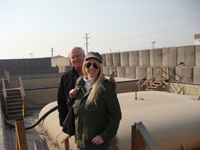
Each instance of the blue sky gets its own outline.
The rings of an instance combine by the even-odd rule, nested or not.
[[[30,52],[34,58],[47,57],[51,57],[51,47],[54,47],[54,56],[59,55],[67,57],[69,49],[75,46],[79,46],[86,49],[85,42],[86,44],[85,34],[88,33],[88,44],[89,42],[88,51],[96,51],[102,53],[132,51],[137,50],[152,49],[153,46],[151,42],[156,41],[155,48],[192,45],[194,44],[194,34],[200,34],[200,0],[139,0],[141,1],[132,0],[67,0],[0,0],[0,59],[8,59],[31,58]]]

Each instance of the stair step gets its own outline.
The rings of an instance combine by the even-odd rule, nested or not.
[[[20,98],[16,99],[7,99],[7,103],[16,102],[22,101],[22,99]]]
[[[160,84],[160,82],[154,82],[154,84]]]
[[[23,117],[23,115],[21,114],[17,114],[15,115],[7,115],[7,119],[22,119]]]
[[[10,114],[14,113],[17,114],[22,113],[22,110],[16,110],[12,111],[9,111],[6,113]]]
[[[21,95],[19,96],[20,95],[15,95],[13,96],[9,96],[8,95],[7,100],[16,99],[21,99]]]
[[[17,92],[7,92],[7,96],[17,95],[21,95],[22,94],[18,91],[19,92],[15,91]]]
[[[9,111],[13,110],[17,110],[20,109],[21,111],[22,107],[23,106],[11,106],[7,107],[7,110]]]
[[[12,103],[7,103],[7,107],[16,106],[22,106],[22,102],[16,102]]]

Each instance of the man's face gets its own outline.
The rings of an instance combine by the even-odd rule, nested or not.
[[[72,50],[70,54],[70,59],[73,67],[77,70],[82,70],[82,65],[84,61],[85,56],[82,54],[80,49],[78,48],[76,48]]]

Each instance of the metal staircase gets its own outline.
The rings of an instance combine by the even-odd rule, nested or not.
[[[8,119],[23,119],[24,113],[24,101],[25,93],[24,91],[22,82],[20,77],[18,77],[18,83],[17,88],[10,88],[10,84],[8,79],[7,81],[6,78],[2,78],[1,80],[2,86],[3,95],[4,111],[5,117]]]
[[[21,95],[20,89],[18,88],[14,89],[6,89],[7,96],[6,101],[7,99],[7,119],[18,119],[23,118],[23,114],[22,110],[23,102]]]
[[[179,81],[180,83],[183,78],[177,74],[172,70],[169,68],[167,68],[167,72],[162,69],[163,68],[158,68],[158,70],[155,74],[154,71],[154,69],[152,68],[136,83],[138,86],[138,91],[141,91],[142,89],[147,91],[152,90],[162,91],[163,88],[165,84],[166,80],[173,81],[171,80],[176,81],[175,77],[176,75],[179,79]],[[142,82],[145,78],[146,80],[143,82]],[[149,76],[151,77],[147,78],[149,74]],[[158,76],[157,77],[157,78],[154,77]],[[173,75],[170,75],[171,74]]]

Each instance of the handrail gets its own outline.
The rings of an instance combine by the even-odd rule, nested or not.
[[[21,97],[23,102],[22,105],[22,114],[24,117],[24,112],[25,110],[24,111],[25,108],[24,104],[25,100],[24,96],[25,98],[25,93],[22,81],[20,76],[18,76],[18,88],[20,88]]]
[[[7,71],[5,69],[4,71],[4,75],[6,78],[7,74]]]
[[[154,68],[151,68],[140,80],[135,84],[137,84],[143,79],[144,79],[145,76],[149,74],[149,72]]]
[[[9,71],[7,71],[7,78],[8,82],[10,82]]]
[[[7,94],[5,85],[4,78],[0,79],[2,80],[2,87],[4,100],[5,114],[6,117],[7,115]]]
[[[18,88],[22,89],[21,90],[21,93],[24,98],[25,94],[25,93],[22,81],[20,76],[18,76]],[[23,98],[23,100],[24,100],[24,99]]]
[[[141,87],[147,84],[159,71],[159,68],[158,71],[152,76],[143,83],[140,87]]]
[[[9,80],[7,81],[10,82],[9,71],[4,70],[5,79]]]
[[[2,87],[4,98],[7,98],[6,88],[5,85],[4,78],[2,78]]]
[[[140,88],[141,88],[146,85],[148,89],[149,84],[148,86],[148,84],[150,81],[151,80],[152,80],[151,84],[152,84],[158,81],[159,81],[161,85],[160,84],[161,88],[163,83],[163,78],[166,79],[167,79],[167,78],[163,76],[163,72],[164,73],[168,76],[169,81],[171,78],[175,80],[175,78],[170,75],[169,71],[171,71],[175,75],[179,77],[179,79],[180,83],[182,78],[183,79],[182,77],[177,74],[172,70],[170,68],[166,68],[169,70],[167,72],[162,69],[163,68],[158,68],[158,71],[152,75],[147,79],[144,81],[142,85],[140,85],[140,81],[148,74],[149,74],[149,73],[153,68],[150,70],[149,71],[149,72],[144,75],[136,84],[138,84],[138,89],[140,92]],[[157,75],[158,73],[158,77],[153,83],[154,76]],[[150,85],[150,86],[151,87],[153,85]]]
[[[168,68],[170,71],[180,78],[183,79],[182,77],[177,74],[172,70],[169,68]]]

